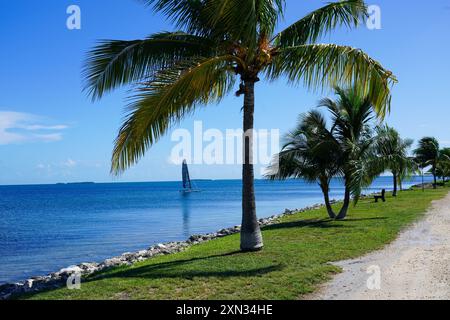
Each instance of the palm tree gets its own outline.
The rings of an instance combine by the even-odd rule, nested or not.
[[[445,184],[450,176],[450,148],[445,148],[440,151],[440,157],[436,169],[437,175],[443,179],[443,183],[445,186]]]
[[[384,161],[384,170],[390,170],[393,176],[393,197],[397,196],[398,183],[402,181],[404,177],[408,174],[411,168],[414,168],[414,161],[409,157],[408,152],[414,141],[410,139],[402,139],[397,131],[393,128],[386,125],[376,127],[377,134],[377,138],[376,142],[379,159]]]
[[[323,98],[318,107],[325,106],[331,114],[331,125],[328,130],[324,117],[318,111],[313,111],[301,117],[296,129],[286,136],[287,142],[279,155],[275,156],[276,164],[270,168],[268,178],[273,179],[302,178],[310,182],[317,181],[324,195],[325,202],[330,218],[345,219],[350,205],[351,195],[357,202],[363,188],[370,185],[375,177],[385,170],[377,156],[370,123],[374,116],[372,105],[368,97],[361,97],[355,89],[344,90],[336,87],[336,92],[339,97],[337,101]],[[330,182],[333,177],[340,177],[344,179],[345,191],[343,206],[337,215],[333,212],[329,199]]]
[[[356,85],[359,90],[369,95],[371,101],[380,115],[384,115],[390,108],[390,87],[396,80],[392,73],[388,71],[362,51],[351,47],[331,44],[316,44],[320,38],[339,26],[356,27],[368,14],[363,0],[348,0],[331,3],[307,15],[279,33],[275,33],[276,27],[285,10],[285,0],[142,0],[148,5],[153,5],[154,11],[163,13],[173,22],[179,31],[154,34],[145,39],[129,41],[117,40],[106,40],[101,42],[90,52],[84,72],[87,83],[86,88],[92,99],[99,99],[106,93],[123,85],[134,84],[137,90],[129,107],[129,111],[116,139],[112,159],[112,173],[119,174],[137,162],[153,144],[173,126],[200,107],[219,101],[233,89],[235,82],[240,81],[236,96],[244,95],[243,117],[244,145],[241,247],[244,251],[260,250],[263,246],[255,209],[254,174],[252,159],[252,136],[254,124],[255,86],[262,75],[271,80],[283,77],[294,83],[302,82],[311,89],[331,87],[337,85]]]
[[[403,191],[403,181],[411,178],[420,171],[416,161],[415,162],[415,158],[411,156],[404,160],[407,160],[405,161],[400,163],[399,169],[398,180],[398,184],[401,191]]]
[[[328,214],[331,219],[335,219],[336,215],[333,210],[329,196],[331,179],[339,174],[341,168],[342,156],[339,142],[334,137],[332,133],[327,127],[325,118],[318,111],[312,111],[304,115],[300,116],[297,127],[284,138],[286,142],[279,154],[275,156],[275,164],[269,168],[266,177],[272,180],[285,180],[289,178],[302,179],[312,183],[317,182],[322,190]]]
[[[324,99],[320,102],[320,106],[326,107],[332,115],[332,129],[333,135],[339,142],[341,146],[343,161],[342,173],[345,185],[345,193],[343,206],[336,219],[345,219],[349,208],[350,202],[352,196],[357,202],[363,188],[369,186],[377,176],[383,172],[382,166],[376,154],[372,129],[370,124],[375,117],[374,112],[374,107],[369,96],[363,96],[354,88],[347,90],[336,88],[336,93],[339,97],[336,101],[328,98]]]
[[[433,176],[434,180],[433,187],[435,190],[437,187],[437,167],[440,157],[440,153],[439,142],[435,138],[431,137],[424,137],[419,141],[417,149],[414,151],[417,161],[422,169],[427,167],[431,167],[431,172]]]
[[[424,162],[422,158],[416,155],[415,155],[413,159],[420,173],[421,177],[421,181],[422,181],[421,185],[423,193],[425,190],[424,174],[424,170],[427,165]],[[414,152],[415,154],[415,149]]]

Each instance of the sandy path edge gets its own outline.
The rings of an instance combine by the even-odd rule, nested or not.
[[[423,219],[401,233],[395,241],[383,249],[355,259],[338,262],[334,264],[343,268],[343,272],[335,276],[332,281],[321,286],[317,292],[303,297],[303,299],[322,300],[384,300],[388,299],[403,300],[421,300],[430,299],[437,300],[450,299],[450,193],[444,198],[433,202]],[[369,289],[368,282],[372,288]]]

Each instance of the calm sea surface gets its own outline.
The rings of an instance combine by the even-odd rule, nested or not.
[[[44,185],[22,186],[0,186],[0,283],[22,280],[34,275],[43,275],[77,263],[94,261],[98,262],[110,257],[129,251],[144,249],[155,243],[184,240],[193,234],[212,232],[241,223],[241,181],[232,181],[197,181],[195,185],[203,191],[183,196],[179,191],[181,184],[176,182],[158,183],[90,184],[80,185]],[[296,181],[278,182],[256,181],[257,207],[259,217],[265,217],[284,212],[286,208],[300,208],[323,201],[321,192],[317,185]],[[383,188],[390,189],[391,177],[380,177],[370,189],[379,191]],[[342,184],[334,180],[332,198],[341,198],[343,193]],[[409,186],[421,182],[421,178],[417,177],[405,185]]]

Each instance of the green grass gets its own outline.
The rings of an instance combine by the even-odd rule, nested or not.
[[[81,290],[69,290],[65,288],[24,297],[32,299],[210,299],[299,299],[305,294],[312,293],[316,287],[341,270],[328,262],[358,257],[368,252],[381,248],[395,239],[402,229],[423,215],[432,201],[446,196],[449,188],[423,191],[418,190],[402,192],[396,199],[388,198],[386,203],[375,204],[371,199],[362,200],[357,207],[352,208],[347,220],[339,222],[322,219],[327,216],[324,210],[315,210],[283,218],[279,224],[264,228],[263,232],[265,243],[264,251],[254,253],[241,253],[237,251],[239,247],[239,235],[231,236],[194,246],[182,253],[158,257],[127,267],[121,267],[97,274],[86,279],[82,283]]]

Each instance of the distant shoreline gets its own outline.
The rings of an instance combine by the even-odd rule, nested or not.
[[[56,185],[86,185],[97,184],[94,182],[73,182],[69,183],[56,183]]]
[[[4,187],[37,186],[45,186],[68,185],[90,185],[94,184],[98,185],[111,184],[131,184],[162,183],[182,183],[178,180],[168,180],[166,181],[132,181],[116,182],[112,181],[108,182],[67,182],[45,183],[13,184],[0,184],[0,187]],[[192,182],[209,182],[238,181],[242,181],[242,179],[238,178],[236,179],[193,179]],[[271,181],[263,178],[259,178],[254,181],[264,181],[271,182]],[[422,177],[419,175],[415,175],[411,179]],[[296,181],[299,179],[288,179],[285,181]],[[425,179],[431,177],[431,175],[425,175]],[[379,176],[382,177],[393,177],[386,174],[386,176]],[[332,178],[337,180],[340,178]]]

